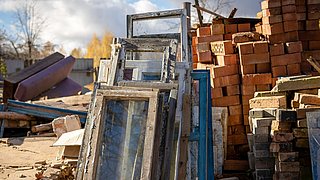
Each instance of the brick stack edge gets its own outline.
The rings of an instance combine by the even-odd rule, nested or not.
[[[278,77],[306,74],[316,74],[306,60],[310,55],[319,60],[320,60],[320,29],[319,25],[320,13],[320,0],[266,0],[261,2],[261,12],[256,15],[262,19],[262,23],[256,24],[245,23],[239,24],[224,24],[222,20],[214,20],[210,26],[198,28],[192,40],[193,57],[194,69],[210,69],[211,73],[212,97],[212,105],[215,107],[228,107],[229,112],[227,142],[227,159],[235,160],[236,159],[247,160],[247,151],[254,153],[253,151],[249,151],[249,147],[246,134],[252,132],[252,127],[250,128],[249,114],[250,106],[249,100],[254,97],[254,93],[258,91],[268,91],[272,89]],[[232,36],[240,32],[251,32],[260,33],[261,39],[236,41]],[[274,172],[279,177],[286,176],[275,169],[270,176],[272,177]],[[289,164],[275,159],[274,163],[283,166]],[[272,127],[271,126],[262,126],[258,131],[262,131]],[[300,138],[298,144],[304,145],[306,139]],[[263,170],[255,173],[261,174],[270,173]],[[272,142],[273,139],[271,135],[268,143],[279,143],[277,142]],[[295,150],[289,153],[295,154]],[[275,119],[271,121],[280,121]]]

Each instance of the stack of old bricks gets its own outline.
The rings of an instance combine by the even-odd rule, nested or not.
[[[271,62],[273,78],[273,85],[278,77],[286,76],[299,75],[301,72],[301,60],[302,44],[299,40],[299,32],[298,34],[299,26],[298,19],[301,18],[297,15],[296,0],[266,0],[261,2],[262,12],[262,31],[261,33],[265,35],[269,41],[270,45],[270,50]]]
[[[302,60],[302,64],[301,68],[303,72],[310,72],[312,68],[311,68],[310,64],[305,60],[311,56],[319,60],[320,58],[320,26],[319,22],[320,16],[320,1],[318,0],[307,0],[309,1],[301,0],[296,0],[296,7],[299,26],[299,38],[302,42],[303,46]]]
[[[193,52],[195,52],[193,58],[194,67],[198,69],[210,69],[211,73],[212,97],[212,105],[215,107],[228,107],[229,117],[228,116],[227,147],[226,151],[227,153],[224,169],[235,170],[240,169],[245,170],[248,166],[246,154],[248,147],[246,133],[249,131],[248,122],[245,127],[243,120],[243,111],[241,103],[241,93],[240,89],[241,79],[239,73],[239,58],[236,52],[236,45],[232,43],[232,34],[239,32],[250,31],[251,27],[250,23],[240,24],[223,24],[220,22],[215,22],[209,27],[201,27],[197,29],[197,36],[193,38]],[[236,162],[232,160],[237,160]]]
[[[268,43],[265,41],[255,41],[257,42],[239,43],[237,44],[239,51],[240,61],[240,65],[242,81],[241,89],[242,99],[242,104],[244,124],[248,126],[249,103],[249,99],[253,98],[255,91],[267,91],[271,90],[272,78],[270,67],[270,61]]]
[[[250,125],[252,133],[248,134],[248,139],[251,151],[248,154],[251,169],[255,169],[255,173],[256,179],[266,178],[267,177],[275,179],[310,179],[311,175],[311,162],[308,135],[308,126],[306,116],[306,112],[316,111],[320,109],[320,98],[317,88],[304,89],[302,88],[299,89],[300,85],[292,82],[290,86],[285,85],[286,88],[280,92],[256,92],[254,98],[250,100]],[[306,86],[310,85],[311,80],[305,80]],[[320,85],[316,84],[311,85],[315,87]],[[290,90],[290,87],[298,90]]]

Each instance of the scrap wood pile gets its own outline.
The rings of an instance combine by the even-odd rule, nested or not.
[[[254,97],[255,91],[269,91],[276,85],[276,81],[281,77],[292,76],[303,74],[311,74],[315,75],[320,74],[308,63],[307,59],[311,56],[316,60],[320,60],[320,29],[319,25],[320,13],[320,2],[316,1],[284,0],[271,0],[261,2],[261,11],[257,15],[258,19],[214,19],[212,23],[208,26],[200,27],[193,33],[192,45],[193,53],[193,66],[197,69],[210,69],[211,73],[212,97],[212,105],[215,107],[227,107],[229,115],[227,130],[227,141],[224,142],[228,149],[224,149],[226,156],[224,163],[224,170],[245,170],[249,169],[247,159],[247,152],[249,148],[247,140],[247,133],[253,132],[250,126],[249,113],[250,107],[249,100]],[[299,106],[306,108],[311,108],[315,106],[308,104],[305,105],[299,104]],[[300,137],[298,144],[303,142]]]

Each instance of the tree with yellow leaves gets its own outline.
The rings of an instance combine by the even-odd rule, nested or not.
[[[99,39],[96,34],[94,34],[90,42],[88,43],[85,58],[93,58],[94,60],[94,67],[98,67],[100,62],[100,59],[103,58],[110,58],[111,48],[110,44],[112,43],[113,36],[110,32],[106,32],[102,38],[102,40]]]
[[[75,48],[71,51],[71,55],[76,58],[82,58],[83,57],[83,53],[81,49],[82,48]]]

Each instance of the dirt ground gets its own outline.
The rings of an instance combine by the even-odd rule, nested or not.
[[[54,137],[34,137],[30,138],[28,137],[25,138],[0,138],[0,179],[17,180],[17,179],[32,180],[36,179],[35,174],[43,169],[44,174],[50,175],[58,170],[50,167],[51,164],[57,162],[56,158],[59,152],[59,147],[51,147],[51,145],[58,139]]]

